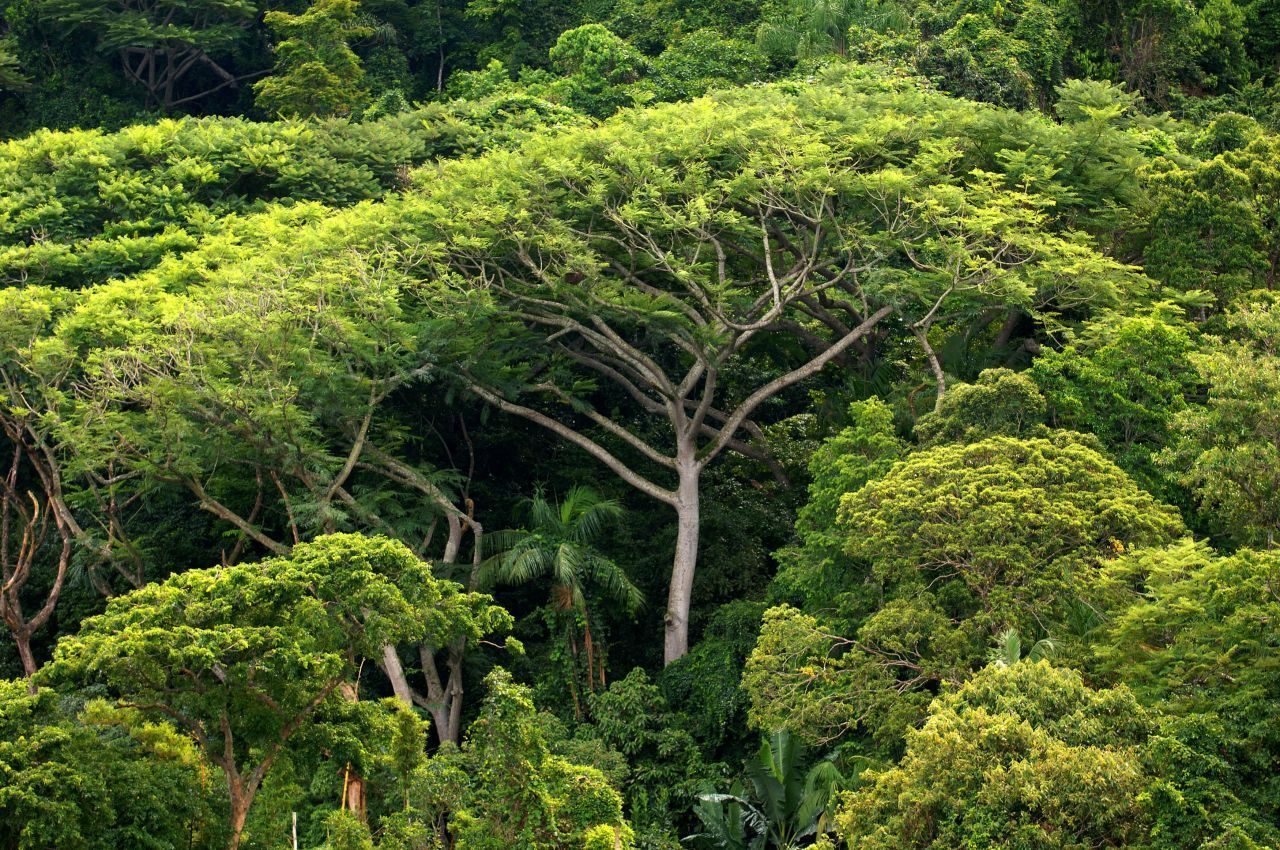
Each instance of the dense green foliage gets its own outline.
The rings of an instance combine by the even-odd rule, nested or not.
[[[1191,778],[1164,761],[1165,749],[1180,745],[1125,687],[1095,690],[1085,686],[1076,672],[1024,661],[1008,667],[990,666],[954,692],[936,700],[924,725],[908,734],[905,755],[894,768],[864,775],[866,786],[845,796],[837,817],[850,848],[943,848],[974,842],[995,848],[1116,846],[1143,847],[1271,846],[1275,829],[1239,816],[1229,791],[1220,787],[1208,792],[1202,777]]]
[[[0,682],[0,811],[5,815],[0,837],[5,847],[24,848],[49,847],[115,848],[120,846],[169,847],[204,845],[220,836],[220,824],[211,810],[207,779],[192,743],[167,726],[143,721],[136,712],[112,707],[101,701],[88,702],[59,696],[46,688],[30,694],[22,681]]]
[[[382,196],[403,184],[411,167],[442,157],[457,156],[518,142],[530,130],[571,121],[566,112],[539,101],[499,98],[473,103],[426,107],[364,123],[259,123],[237,118],[168,120],[111,133],[98,131],[42,132],[6,144],[0,164],[0,280],[6,285],[39,283],[75,288],[148,270],[167,256],[185,253],[222,233],[235,242],[244,238],[244,227],[233,216],[255,214],[273,204],[296,207],[304,222],[323,215],[306,201],[339,208]]]
[[[1280,847],[1280,296],[1280,4],[1266,0],[4,0],[0,19],[0,850],[67,848],[414,850],[798,850],[804,848],[1255,850]]]

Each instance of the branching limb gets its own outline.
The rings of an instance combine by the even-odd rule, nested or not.
[[[463,375],[470,389],[480,398],[506,413],[518,416],[539,425],[584,450],[601,462],[629,484],[649,496],[672,506],[676,506],[677,494],[656,484],[633,470],[603,446],[572,428],[534,409],[509,401],[467,375]]]

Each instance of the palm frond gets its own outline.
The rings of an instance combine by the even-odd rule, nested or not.
[[[499,556],[514,548],[525,538],[529,535],[528,531],[521,529],[506,529],[485,533],[483,540],[483,549],[487,557]]]
[[[1046,660],[1055,654],[1057,650],[1057,645],[1051,638],[1042,638],[1033,645],[1025,657],[1030,661],[1035,661]]]
[[[585,575],[592,585],[596,587],[607,597],[625,606],[628,612],[633,614],[644,605],[643,593],[629,578],[623,569],[611,560],[599,556],[589,559]]]
[[[988,659],[991,663],[1001,667],[1008,667],[1016,664],[1025,659],[1033,662],[1047,659],[1056,652],[1057,646],[1053,640],[1047,637],[1039,640],[1023,655],[1021,636],[1015,629],[1009,628],[996,637],[995,644],[988,654]]]
[[[517,545],[516,547],[482,562],[477,569],[476,576],[477,586],[490,588],[496,585],[518,585],[528,583],[547,574],[550,570],[550,560],[544,550],[534,546]]]
[[[563,541],[550,553],[550,570],[554,583],[569,588],[575,606],[582,607],[582,594],[583,562],[587,556],[574,543]]]
[[[566,495],[561,508],[561,521],[572,536],[582,542],[588,542],[599,536],[607,526],[610,521],[619,519],[624,513],[622,506],[614,500],[603,499],[592,489],[582,486],[574,486]]]
[[[540,489],[534,496],[525,503],[525,511],[528,517],[531,529],[545,532],[558,531],[562,528],[559,511],[545,496]]]
[[[491,557],[481,562],[476,568],[473,575],[473,581],[477,589],[481,591],[487,591],[492,589],[498,584],[502,563],[501,557]]]
[[[816,764],[806,773],[804,789],[794,820],[802,831],[796,837],[803,837],[822,830],[824,816],[833,791],[844,781],[844,777],[834,762],[829,759],[823,759]]]

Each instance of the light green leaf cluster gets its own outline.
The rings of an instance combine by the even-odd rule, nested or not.
[[[1078,606],[1097,582],[1106,563],[1130,549],[1172,541],[1184,532],[1176,512],[1158,503],[1079,435],[1058,432],[1035,438],[990,437],[975,443],[943,444],[916,451],[880,477],[841,497],[836,529],[853,566],[841,583],[822,597],[829,602],[802,612],[786,606],[769,611],[742,681],[751,699],[751,720],[760,728],[789,728],[813,740],[828,741],[850,732],[869,735],[889,748],[918,717],[939,685],[961,683],[986,662],[988,645],[1009,627],[1031,638],[1071,639]]]
[[[450,827],[460,850],[501,850],[515,846],[539,850],[581,849],[593,850],[607,837],[610,847],[633,848],[631,830],[623,818],[621,797],[596,768],[573,764],[550,753],[527,688],[513,683],[505,670],[497,669],[486,677],[488,692],[479,716],[469,731],[467,741],[459,754],[451,756],[465,776]]]
[[[340,208],[402,188],[407,169],[432,159],[507,145],[536,127],[577,120],[566,110],[529,98],[500,98],[463,104],[434,105],[363,123],[334,119],[324,122],[253,122],[238,118],[168,119],[107,134],[99,130],[43,131],[0,145],[0,286],[43,284],[79,287],[145,271],[170,256],[187,253],[240,230],[234,215],[255,214],[274,202],[309,210],[308,201]]]
[[[863,776],[867,786],[844,796],[837,819],[843,840],[849,848],[945,848],[978,842],[990,848],[1076,848],[1090,846],[1143,846],[1148,820],[1141,797],[1148,782],[1138,749],[1154,729],[1150,715],[1125,688],[1092,691],[1075,672],[1024,661],[1008,667],[990,666],[958,690],[935,701],[922,728],[908,732],[906,754],[896,767]]]

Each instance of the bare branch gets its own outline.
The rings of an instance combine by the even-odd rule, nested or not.
[[[464,376],[470,389],[481,398],[504,412],[518,416],[543,427],[586,451],[613,471],[629,484],[649,496],[672,506],[676,506],[677,494],[656,484],[633,470],[604,447],[572,428],[528,407],[509,401],[479,383],[469,376]]]
[[[737,429],[759,404],[781,391],[817,373],[829,362],[876,326],[883,319],[894,311],[894,307],[886,306],[879,309],[843,338],[805,364],[769,382],[752,393],[729,417],[721,430],[721,434],[706,450],[698,463],[705,465],[723,450]]]

